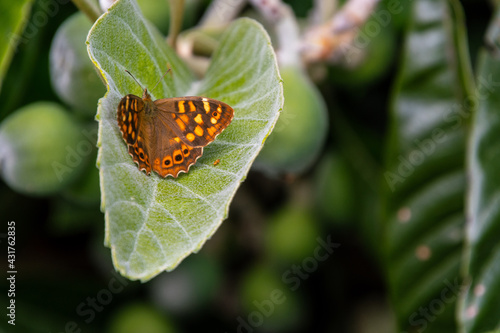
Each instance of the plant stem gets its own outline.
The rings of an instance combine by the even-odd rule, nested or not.
[[[183,17],[184,9],[184,0],[170,0],[170,23],[169,32],[167,40],[170,46],[176,49],[176,44],[177,38],[181,29]]]
[[[278,42],[278,50],[277,55],[280,66],[301,66],[299,54],[299,50],[300,34],[297,20],[290,6],[282,2],[282,0],[248,0],[274,27],[274,29]]]
[[[90,0],[72,0],[72,1],[78,9],[82,12],[93,22],[95,22],[99,17],[102,13],[98,6],[94,1]]]
[[[205,27],[224,26],[230,23],[233,19],[237,17],[241,10],[246,4],[247,0],[215,0],[210,3],[208,8],[204,14],[200,22],[199,27]]]

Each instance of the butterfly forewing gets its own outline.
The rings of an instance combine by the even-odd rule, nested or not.
[[[186,144],[195,147],[203,147],[213,141],[217,135],[221,133],[229,124],[233,118],[234,112],[230,106],[222,102],[213,99],[202,97],[189,97],[163,99],[157,100],[154,103],[158,110],[158,117],[173,130],[176,135]]]
[[[139,112],[144,111],[144,102],[140,97],[130,94],[122,98],[120,102],[118,107],[117,118],[120,129],[123,137],[127,144],[132,145],[137,141],[138,132],[140,124],[140,117]]]

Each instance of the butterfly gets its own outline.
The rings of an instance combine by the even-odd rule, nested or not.
[[[138,166],[139,170],[144,171],[149,176],[152,170],[164,178],[170,175],[177,178],[180,173],[187,173],[191,167],[203,153],[203,148],[213,141],[232,121],[234,114],[232,107],[225,103],[211,98],[192,96],[160,99],[153,101],[147,89],[142,88],[143,94],[142,98],[132,94],[125,95],[118,104],[117,117],[119,128],[128,147],[128,151]],[[155,86],[156,87],[161,80],[170,70],[170,68]],[[126,71],[140,85],[130,72]]]

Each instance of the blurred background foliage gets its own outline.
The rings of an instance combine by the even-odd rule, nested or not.
[[[98,100],[106,91],[87,54],[85,40],[92,22],[69,1],[43,0],[12,2],[1,0],[0,20],[9,42],[1,44],[0,85],[0,196],[2,221],[16,221],[16,329],[1,320],[0,329],[9,332],[186,332],[198,331],[221,332],[401,332],[457,332],[460,320],[457,303],[450,304],[433,319],[418,314],[419,308],[429,306],[448,280],[452,283],[460,273],[464,220],[466,124],[460,126],[457,142],[444,147],[443,160],[429,161],[431,171],[416,170],[396,191],[389,190],[385,173],[409,150],[415,139],[424,140],[432,129],[442,128],[431,111],[425,113],[404,113],[405,107],[424,100],[439,103],[448,95],[450,103],[459,100],[454,84],[463,79],[460,89],[466,97],[477,59],[494,7],[489,1],[400,1],[402,10],[381,28],[374,14],[359,24],[361,29],[377,21],[380,29],[350,61],[333,57],[300,62],[280,63],[285,92],[285,106],[276,128],[232,202],[227,220],[199,253],[189,256],[174,272],[164,273],[145,284],[129,281],[114,272],[109,250],[103,246],[104,217],[100,210],[100,194],[95,145],[97,124],[94,119]],[[218,33],[194,29],[212,2],[203,0],[186,0],[179,44],[196,38],[199,55],[209,53]],[[138,0],[144,15],[166,35],[169,29],[169,4],[163,0]],[[329,1],[287,0],[303,32],[311,27],[311,17],[321,2],[327,9]],[[414,233],[402,232],[390,221],[410,219],[404,205],[421,214],[422,225],[432,220],[443,229],[417,229]],[[411,242],[435,236],[428,244],[439,243],[440,255],[421,267],[430,250],[421,246],[405,260]],[[444,52],[454,52],[451,64],[425,49],[435,42],[427,28],[443,34]],[[276,44],[283,43],[257,6],[243,5],[239,13],[262,21]],[[456,242],[445,241],[449,225],[458,226]],[[395,0],[382,0],[373,11],[389,10]],[[433,86],[429,77],[438,72],[449,79]],[[2,252],[6,254],[6,226],[0,230]],[[412,49],[410,37],[423,35],[430,34]],[[444,173],[450,183],[432,188]],[[426,3],[443,11],[419,12]],[[418,193],[424,200],[436,202],[435,207],[415,199]],[[447,256],[456,256],[457,260],[445,268]],[[2,294],[8,289],[5,278],[0,283]],[[12,35],[22,37],[9,47]],[[436,64],[418,68],[420,61]],[[487,331],[468,327],[470,333]],[[235,7],[238,1],[226,0]]]

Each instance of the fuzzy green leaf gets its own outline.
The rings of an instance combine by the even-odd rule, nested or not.
[[[464,22],[458,2],[439,0],[421,0],[412,3],[411,22],[405,38],[405,46],[392,106],[391,127],[385,180],[388,186],[385,196],[385,224],[384,241],[389,286],[399,330],[434,332],[456,332],[455,307],[461,288],[459,270],[461,262],[464,216],[465,174],[464,170],[465,150],[465,125],[472,112],[470,84],[472,80],[465,44],[466,36],[463,30]]]
[[[134,0],[117,1],[95,24],[88,37],[88,49],[91,58],[107,82],[108,92],[100,102],[97,117],[99,121],[99,165],[102,194],[102,207],[105,212],[106,226],[105,244],[111,248],[114,265],[124,275],[132,279],[148,280],[164,270],[172,270],[189,254],[197,251],[216,230],[226,216],[231,200],[276,122],[283,103],[283,91],[274,53],[265,30],[253,20],[243,19],[234,22],[227,30],[213,56],[210,68],[202,82],[197,82],[186,66],[166,44],[164,39],[143,17]],[[137,168],[128,153],[117,124],[116,111],[120,99],[127,93],[142,94],[139,87],[123,70],[130,70],[142,85],[152,87],[166,69],[171,66],[173,75],[168,75],[152,93],[152,99],[192,95],[206,96],[226,102],[234,108],[235,116],[229,127],[204,149],[204,154],[187,174],[181,174],[176,180],[170,177],[163,179],[154,174],[147,176]],[[220,159],[220,164],[213,166],[215,159]]]

